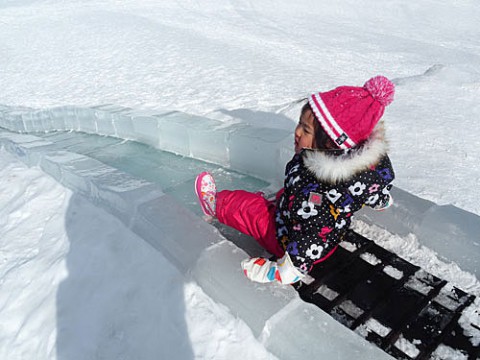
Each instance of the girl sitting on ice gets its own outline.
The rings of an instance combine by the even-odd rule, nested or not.
[[[277,261],[260,258],[245,259],[241,264],[245,274],[251,280],[263,283],[277,281],[283,284],[290,284],[302,279],[312,268],[314,264],[326,260],[335,250],[349,229],[353,214],[367,204],[378,211],[391,205],[392,201],[389,191],[394,177],[392,166],[388,157],[383,125],[380,121],[386,106],[393,102],[394,84],[383,76],[376,76],[366,82],[363,87],[342,86],[330,91],[312,94],[302,109],[299,122],[295,130],[295,154],[290,162],[286,165],[284,187],[277,193],[276,201],[268,201],[260,193],[252,193],[241,190],[217,192],[213,177],[206,172],[197,175],[195,190],[204,213],[254,238],[269,252],[277,257]]]

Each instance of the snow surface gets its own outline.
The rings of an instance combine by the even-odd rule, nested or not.
[[[480,215],[477,180],[480,174],[476,156],[480,141],[476,131],[480,108],[477,100],[480,94],[480,29],[477,25],[480,17],[480,6],[474,1],[420,1],[409,5],[397,0],[381,6],[371,0],[337,2],[326,5],[307,0],[294,2],[227,0],[193,1],[117,1],[113,0],[29,1],[4,1],[0,2],[0,42],[3,46],[0,61],[2,84],[0,104],[38,107],[113,104],[136,108],[166,109],[291,129],[298,116],[298,108],[285,108],[289,103],[317,90],[326,90],[339,85],[362,85],[369,77],[381,73],[397,81],[396,99],[386,114],[388,134],[391,140],[391,155],[397,174],[397,186],[439,204],[452,204]]]
[[[326,90],[339,85],[359,85],[378,72],[394,79],[397,85],[396,101],[387,109],[385,118],[399,189],[438,205],[455,205],[446,215],[468,211],[473,224],[478,227],[480,169],[478,165],[480,96],[480,5],[473,1],[429,1],[381,3],[372,0],[348,1],[325,4],[310,0],[253,2],[236,0],[185,1],[45,0],[0,0],[0,105],[39,108],[70,105],[91,106],[108,104],[160,112],[176,110],[195,115],[292,131],[301,105],[294,102],[317,90]],[[126,229],[118,220],[61,186],[35,168],[27,168],[2,150],[0,156],[0,206],[0,357],[5,359],[100,358],[231,358],[273,358],[244,322],[202,291],[199,285],[184,278],[172,264]],[[360,222],[356,227],[385,247],[479,297],[479,280],[456,264],[442,258],[416,241],[422,234],[393,234]],[[478,309],[471,310],[470,323],[478,318]],[[80,237],[75,229],[90,230]],[[478,235],[470,241],[480,243]]]

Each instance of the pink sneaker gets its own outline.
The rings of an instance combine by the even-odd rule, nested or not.
[[[195,191],[202,209],[205,215],[213,217],[217,216],[216,215],[216,186],[213,177],[210,173],[206,172],[202,172],[196,177],[195,186]]]

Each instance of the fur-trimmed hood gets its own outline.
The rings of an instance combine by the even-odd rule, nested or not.
[[[304,164],[309,171],[313,173],[318,180],[333,183],[347,180],[357,173],[364,171],[376,164],[387,154],[388,144],[385,138],[385,132],[383,123],[378,123],[369,138],[363,143],[360,146],[346,150],[304,150],[302,155]]]

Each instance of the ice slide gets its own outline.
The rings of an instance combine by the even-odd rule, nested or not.
[[[0,108],[0,144],[29,165],[38,165],[64,185],[85,196],[117,217],[164,255],[184,273],[193,277],[212,298],[226,305],[251,327],[256,336],[261,337],[268,350],[282,358],[294,358],[298,355],[349,357],[358,356],[363,359],[399,358],[418,359],[450,354],[475,358],[479,355],[479,324],[465,323],[462,313],[478,305],[478,299],[421,270],[354,233],[332,262],[316,269],[314,282],[296,287],[301,298],[318,306],[312,306],[301,300],[292,288],[266,287],[245,281],[238,264],[246,255],[244,251],[252,255],[260,251],[251,240],[221,226],[219,231],[202,220],[192,190],[193,179],[198,172],[208,170],[215,174],[219,187],[270,191],[281,184],[283,164],[291,157],[291,135],[280,129],[260,129],[241,124],[227,126],[214,120],[196,117],[176,112],[153,114],[108,106],[92,108],[65,107],[46,110]],[[390,216],[375,220],[398,233],[414,231],[425,239],[437,238],[433,245],[440,249],[445,233],[438,225],[459,227],[464,235],[459,241],[469,257],[460,259],[445,246],[442,255],[455,261],[478,276],[479,249],[469,244],[475,228],[465,231],[465,224],[446,224],[438,219],[446,210],[397,190],[397,205]],[[279,321],[288,321],[312,335],[312,339],[294,339],[274,324]],[[392,316],[388,313],[399,304],[405,305],[403,309]],[[367,213],[362,216],[367,220],[374,215]],[[471,224],[478,226],[478,219],[472,219]],[[461,210],[448,208],[449,214]]]

